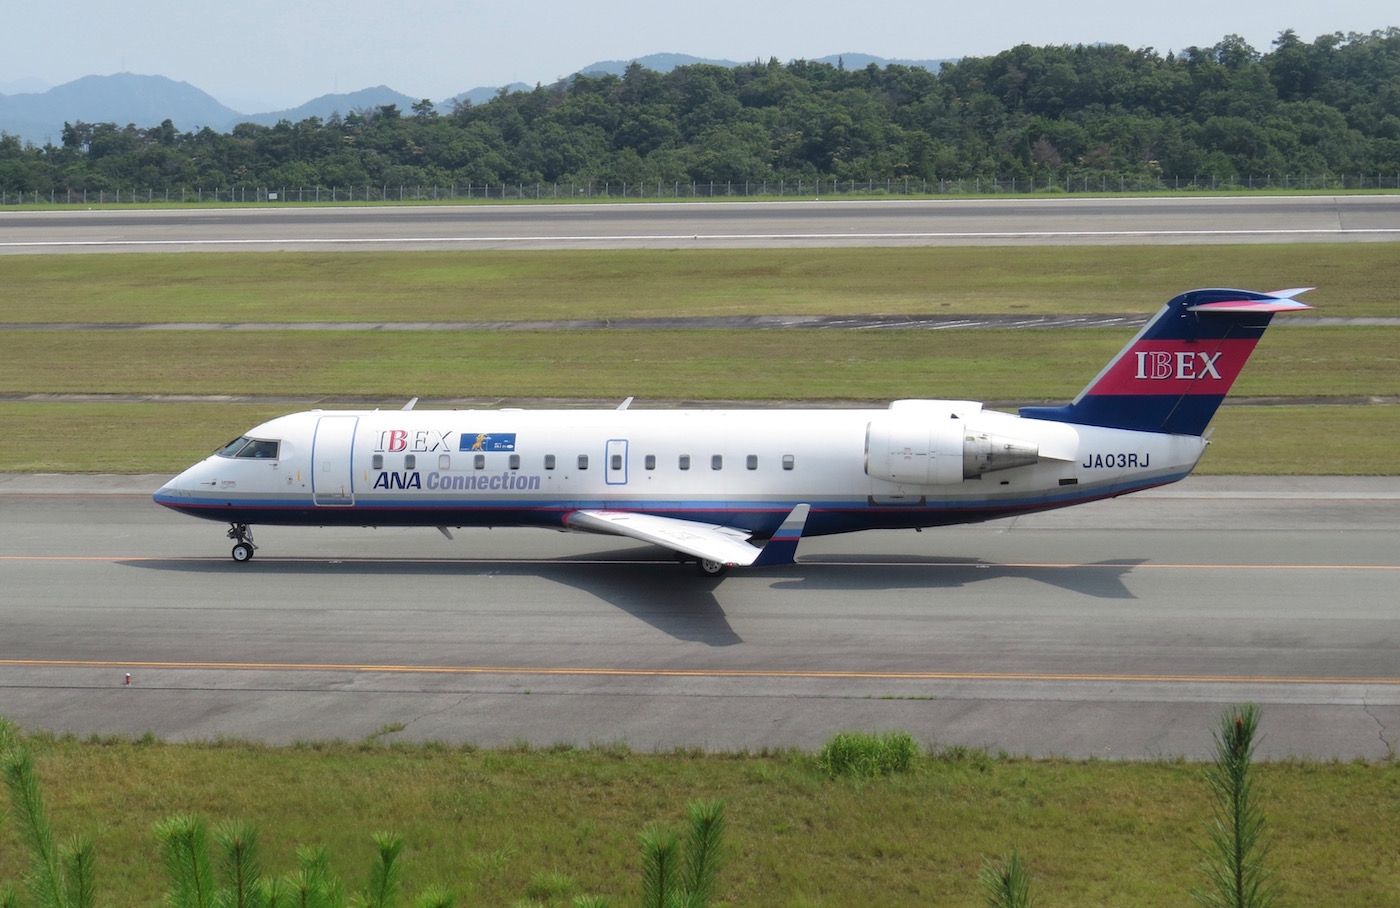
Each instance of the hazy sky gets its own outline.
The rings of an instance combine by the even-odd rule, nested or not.
[[[384,84],[407,94],[440,100],[470,88],[514,82],[550,82],[594,61],[672,52],[736,60],[809,58],[844,52],[924,59],[990,54],[1020,43],[1047,44],[1109,42],[1165,50],[1212,43],[1235,32],[1263,51],[1283,29],[1292,28],[1305,40],[1333,31],[1366,31],[1400,24],[1394,0],[1233,0],[1182,0],[1176,3],[1022,0],[982,3],[900,0],[863,4],[832,0],[731,0],[653,5],[611,0],[548,3],[535,0],[416,0],[412,4],[367,0],[68,0],[4,0],[7,40],[0,56],[0,84],[33,77],[55,85],[85,75],[127,71],[188,81],[241,111],[292,106],[321,94]]]

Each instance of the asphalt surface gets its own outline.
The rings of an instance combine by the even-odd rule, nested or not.
[[[0,212],[0,254],[212,250],[400,249],[701,248],[902,245],[1222,243],[1392,241],[1400,239],[1400,195],[1191,197],[872,201],[751,202],[310,208]]]
[[[152,505],[147,495],[164,477],[2,476],[0,480],[0,712],[28,727],[88,734],[155,734],[175,739],[356,739],[403,726],[386,737],[503,743],[624,742],[638,749],[814,747],[838,730],[904,728],[934,745],[963,744],[1019,753],[1126,758],[1208,754],[1210,725],[1224,704],[1253,700],[1264,707],[1262,755],[1382,758],[1400,738],[1400,479],[1205,477],[1149,493],[1048,514],[922,533],[871,533],[803,541],[800,565],[703,580],[657,551],[612,538],[518,530],[460,531],[452,542],[432,530],[258,529],[259,554],[251,565],[233,565],[221,525],[181,517]]]

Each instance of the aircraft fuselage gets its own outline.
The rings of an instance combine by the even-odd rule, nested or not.
[[[591,509],[624,510],[740,528],[762,538],[771,534],[798,502],[811,505],[805,536],[865,529],[927,527],[985,520],[1010,514],[1066,506],[1176,481],[1188,473],[1206,447],[1201,438],[1073,425],[985,410],[975,401],[897,401],[888,409],[311,411],[284,416],[248,431],[249,439],[276,442],[276,457],[213,455],[174,478],[156,494],[156,502],[181,512],[230,523],[380,526],[417,525],[457,527],[518,525],[563,528],[568,513]],[[1002,463],[986,451],[997,446],[1014,452]]]

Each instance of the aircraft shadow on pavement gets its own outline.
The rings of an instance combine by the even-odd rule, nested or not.
[[[1124,584],[1124,577],[1148,559],[1116,559],[1073,565],[1007,565],[984,561],[911,555],[892,556],[824,555],[781,570],[780,576],[789,577],[774,584],[774,588],[795,590],[810,589],[849,591],[956,588],[997,579],[1017,578],[1030,580],[1100,599],[1137,599],[1136,595]]]
[[[222,559],[149,559],[123,563],[150,570],[241,576],[408,577],[532,576],[569,586],[609,604],[677,640],[719,647],[742,643],[716,594],[726,580],[700,577],[691,566],[678,564],[652,548],[628,548],[520,562],[512,559],[444,560],[331,558],[283,560],[267,556],[245,566]],[[1134,599],[1123,578],[1146,559],[1119,559],[1069,566],[1002,565],[986,561],[915,556],[826,555],[795,564],[731,574],[732,581],[748,576],[768,583],[772,590],[863,592],[917,589],[952,589],[997,579],[1015,578],[1028,579],[1099,599]]]
[[[390,576],[397,578],[495,576],[535,577],[569,586],[609,604],[676,639],[716,647],[729,646],[744,642],[732,627],[714,592],[723,581],[699,576],[691,566],[678,564],[666,557],[652,558],[650,549],[641,551],[642,564],[636,549],[562,557],[552,561],[473,560],[315,559],[279,560],[273,557],[260,558],[250,564],[236,564],[229,560],[151,559],[122,563],[151,570],[226,576],[323,576],[327,578]]]

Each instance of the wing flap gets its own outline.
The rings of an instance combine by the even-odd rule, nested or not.
[[[729,565],[744,566],[752,565],[762,550],[748,543],[749,534],[742,530],[699,522],[624,511],[582,510],[570,513],[565,522],[572,528],[633,538],[699,558]]]

